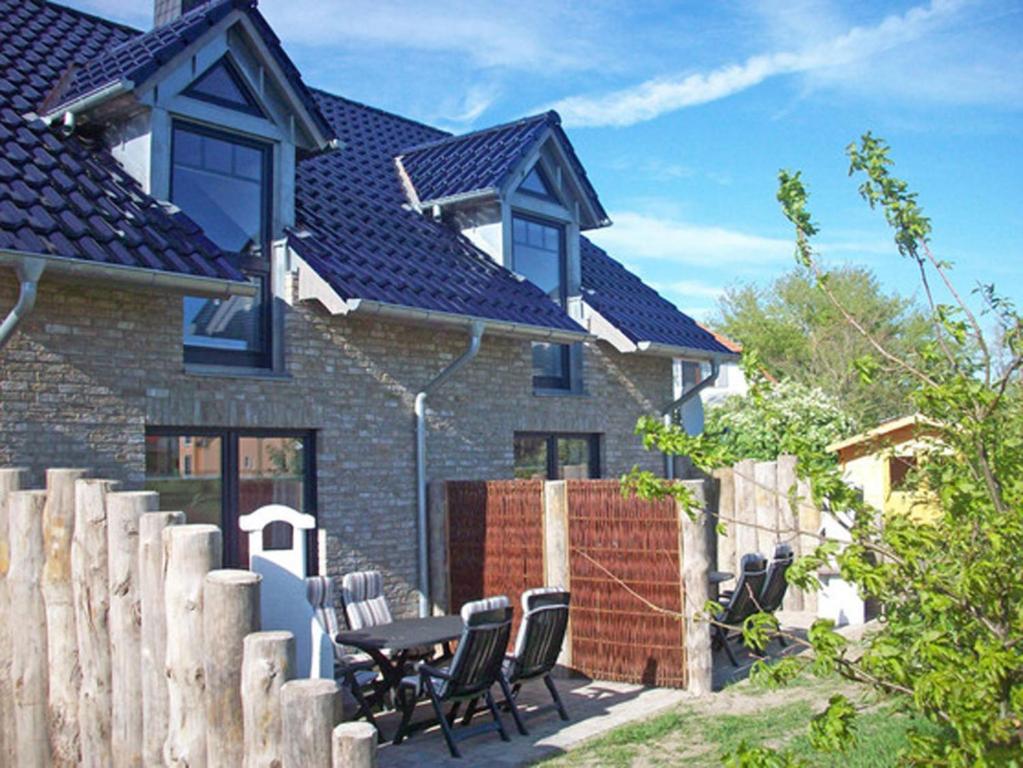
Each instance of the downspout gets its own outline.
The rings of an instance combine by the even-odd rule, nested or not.
[[[17,302],[0,325],[0,349],[6,344],[22,321],[34,307],[36,299],[38,282],[45,268],[45,261],[24,256],[15,267],[20,286],[19,296]]]
[[[414,408],[416,421],[416,472],[419,584],[419,613],[422,618],[431,614],[430,601],[427,494],[426,447],[426,403],[428,396],[441,387],[446,380],[471,361],[478,353],[485,328],[485,323],[475,320],[470,326],[470,337],[468,346],[462,354],[444,369],[416,395]]]
[[[711,370],[709,376],[682,392],[679,398],[672,402],[663,412],[664,424],[669,427],[672,423],[675,413],[687,402],[697,395],[704,389],[713,385],[716,381],[720,371],[720,361],[716,358],[711,358]],[[665,454],[665,478],[674,480],[674,462],[672,456]]]

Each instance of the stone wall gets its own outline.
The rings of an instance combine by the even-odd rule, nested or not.
[[[186,372],[182,361],[180,297],[149,292],[86,287],[44,276],[35,310],[0,354],[0,465],[29,467],[37,484],[47,466],[84,466],[138,488],[144,479],[146,426],[295,428],[316,430],[317,514],[327,534],[327,568],[330,573],[372,566],[388,572],[391,599],[408,610],[413,607],[416,576],[413,400],[417,391],[465,348],[467,334],[374,320],[332,317],[317,306],[286,307],[287,376],[255,378],[202,375]],[[638,415],[655,411],[671,397],[671,365],[668,359],[622,355],[599,343],[584,346],[586,396],[546,397],[532,394],[529,342],[485,335],[479,356],[429,400],[429,479],[492,479],[512,477],[514,431],[600,432],[604,476],[614,477],[636,464],[659,471],[660,457],[645,452],[632,431]],[[17,287],[10,270],[0,273],[0,314],[14,303]]]

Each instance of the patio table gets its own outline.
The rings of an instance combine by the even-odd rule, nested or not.
[[[440,644],[445,644],[460,637],[464,626],[460,615],[403,619],[358,630],[339,632],[335,640],[340,644],[355,647],[370,655],[377,664],[387,688],[396,691],[405,673],[405,664],[412,649]]]

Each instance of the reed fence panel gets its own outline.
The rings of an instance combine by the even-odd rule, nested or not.
[[[516,607],[511,639],[513,643],[521,616],[519,597],[526,590],[544,585],[544,521],[543,482],[539,480],[511,481],[455,481],[447,483],[448,525],[448,555],[450,559],[450,610],[455,613],[467,602],[489,596],[506,594]]]
[[[684,622],[679,619],[684,607],[678,511],[674,500],[649,501],[623,496],[617,480],[567,482],[570,579],[572,594],[572,667],[596,679],[636,682],[660,686],[683,687],[687,685]]]

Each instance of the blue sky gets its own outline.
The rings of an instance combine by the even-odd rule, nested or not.
[[[870,265],[889,289],[911,294],[916,286],[913,269],[898,258],[880,214],[865,208],[847,171],[844,146],[868,129],[892,143],[897,174],[909,180],[934,223],[934,251],[955,263],[959,285],[991,282],[1023,305],[1023,44],[1023,4],[1018,0],[836,3],[825,0],[686,2],[527,0],[512,2],[344,0],[262,0],[261,7],[310,84],[461,133],[554,106],[616,225],[592,236],[680,307],[699,317],[709,314],[722,287],[738,281],[766,282],[792,265],[791,233],[774,201],[779,167],[803,169],[827,259]],[[143,0],[76,0],[75,6],[143,27],[150,25],[150,5]]]

